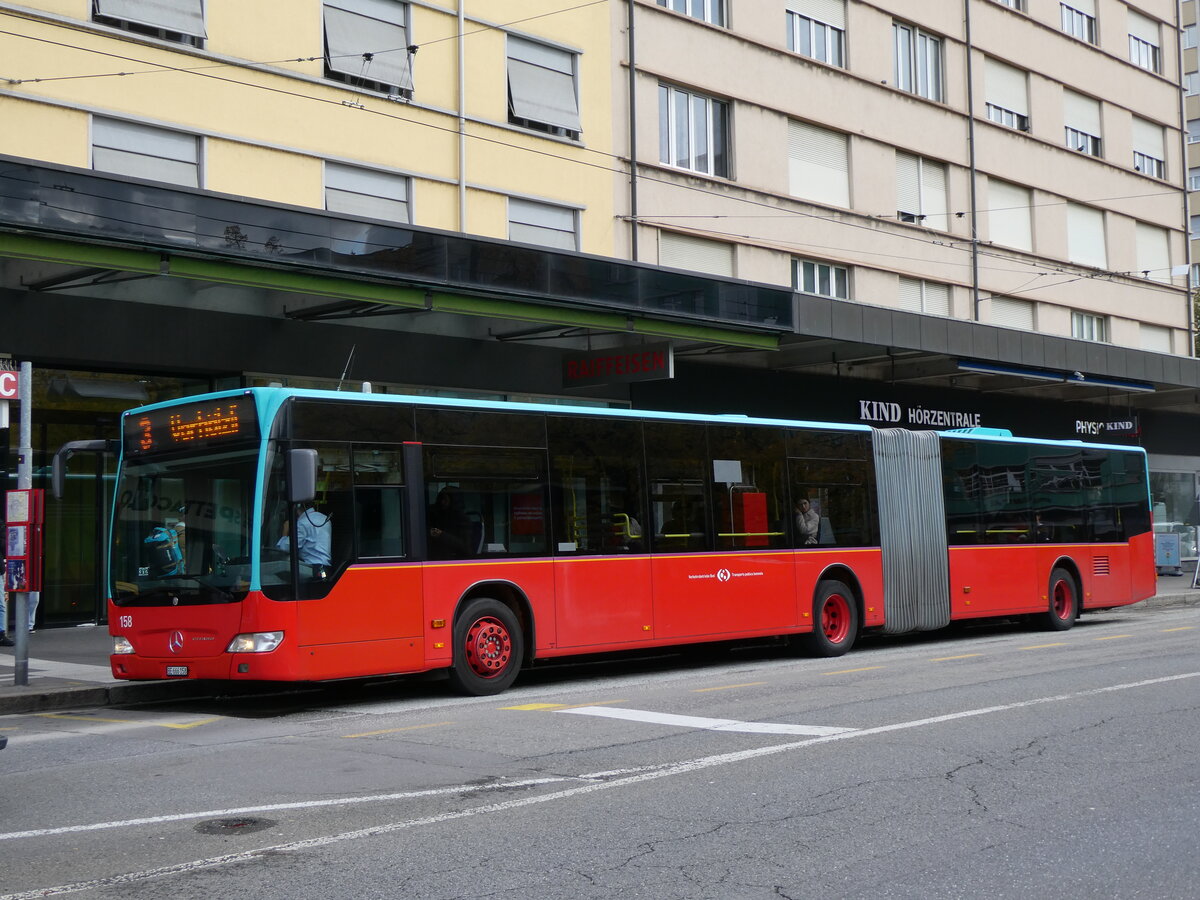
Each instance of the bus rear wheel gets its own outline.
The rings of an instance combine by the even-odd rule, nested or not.
[[[1072,627],[1079,613],[1079,590],[1073,577],[1066,569],[1059,567],[1053,570],[1050,577],[1048,609],[1043,618],[1043,623],[1050,631],[1065,631]]]
[[[825,580],[818,583],[813,602],[813,632],[802,637],[801,648],[809,654],[820,657],[835,657],[843,655],[853,646],[859,630],[859,618],[857,602],[853,591],[844,583],[834,580]]]
[[[456,620],[453,633],[453,662],[450,672],[451,685],[459,692],[474,696],[484,696],[502,692],[511,685],[519,673],[524,653],[524,636],[516,616],[509,607],[491,598],[476,598],[468,603]]]

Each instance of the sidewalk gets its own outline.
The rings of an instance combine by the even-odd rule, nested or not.
[[[108,662],[111,640],[106,625],[41,629],[30,636],[29,683],[26,687],[13,685],[14,659],[13,648],[0,648],[0,715],[40,711],[210,697],[217,693],[237,693],[244,684],[191,680],[130,682],[113,679]],[[1158,594],[1140,604],[1138,608],[1149,608],[1200,605],[1200,589],[1191,588],[1191,575],[1163,576],[1158,579]]]

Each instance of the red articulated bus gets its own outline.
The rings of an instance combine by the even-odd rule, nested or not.
[[[218,393],[136,409],[124,414],[121,458],[111,530],[109,603],[113,674],[124,679],[324,680],[447,669],[456,688],[473,695],[500,692],[524,666],[552,657],[772,636],[788,638],[818,656],[842,655],[865,630],[893,633],[935,629],[965,618],[1031,616],[1053,629],[1068,629],[1082,612],[1134,603],[1154,593],[1155,581],[1146,458],[1140,448],[1017,439],[1000,432],[932,432],[783,420],[265,388]]]

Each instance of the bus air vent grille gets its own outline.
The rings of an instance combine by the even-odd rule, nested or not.
[[[1093,573],[1097,576],[1106,576],[1110,574],[1110,560],[1108,556],[1099,556],[1093,558]]]

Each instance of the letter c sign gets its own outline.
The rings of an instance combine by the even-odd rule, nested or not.
[[[19,380],[18,373],[9,371],[0,372],[0,400],[14,400],[18,399],[19,391]]]

